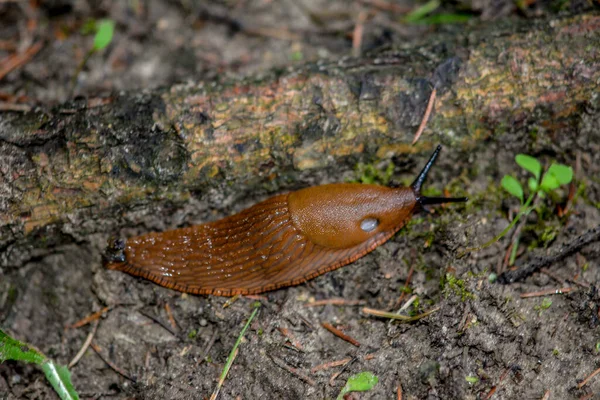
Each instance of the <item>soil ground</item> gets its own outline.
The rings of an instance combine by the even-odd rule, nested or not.
[[[427,184],[439,190],[454,177],[448,171],[479,170],[464,185],[473,199],[469,205],[449,206],[419,217],[393,239],[359,261],[302,285],[265,294],[260,311],[250,327],[220,394],[222,399],[334,399],[349,376],[361,371],[372,371],[380,381],[370,392],[352,395],[362,399],[396,398],[400,386],[405,399],[587,399],[600,396],[600,379],[594,378],[581,389],[578,384],[600,366],[600,323],[599,319],[600,243],[590,245],[521,282],[503,285],[491,281],[490,275],[504,268],[507,240],[458,260],[456,249],[491,238],[507,225],[507,214],[515,212],[517,203],[499,190],[491,191],[490,178],[517,171],[513,155],[531,146],[531,136],[517,131],[512,142],[490,141],[462,165],[447,165],[442,156]],[[221,74],[250,74],[295,63],[346,55],[352,52],[352,33],[361,10],[371,10],[363,35],[362,50],[419,39],[436,28],[398,24],[401,14],[368,5],[376,1],[240,1],[202,2],[154,0],[149,2],[117,1],[96,2],[59,0],[43,2],[0,2],[0,58],[40,41],[44,46],[32,60],[0,81],[3,102],[58,104],[74,96],[169,85],[188,80],[208,79]],[[69,363],[93,328],[64,329],[90,313],[112,304],[99,323],[93,340],[102,354],[128,376],[117,373],[90,348],[72,371],[74,383],[83,398],[133,398],[164,399],[208,398],[215,388],[226,359],[256,300],[242,297],[225,309],[226,298],[185,295],[101,266],[107,236],[97,235],[15,268],[1,267],[0,291],[0,326],[16,337],[34,345],[63,364]],[[542,211],[532,213],[523,229],[515,265],[524,266],[533,254],[550,253],[600,223],[600,139],[598,113],[588,113],[579,123],[580,129],[537,151],[545,164],[554,159],[576,167],[576,193],[567,216],[558,218],[553,204],[564,204],[568,189],[540,202]],[[38,368],[9,361],[0,366],[0,399],[57,398]],[[198,223],[236,212],[262,199],[249,199],[225,208],[197,199],[166,221],[159,215],[148,215],[146,225],[131,228],[131,234],[182,224],[178,216],[191,214]],[[501,18],[519,13],[521,18],[550,14],[556,5],[538,2],[518,11],[513,1],[463,3],[477,19]],[[90,57],[78,77],[72,80],[94,39],[80,33],[87,19],[112,18],[117,22],[117,33],[109,48]],[[386,310],[399,308],[398,300],[404,291],[403,302],[417,295],[408,312],[440,307],[434,314],[414,323],[396,323],[362,314],[362,306]],[[335,325],[362,344],[358,348],[322,329],[323,321]],[[361,301],[360,305],[310,307],[311,301],[336,298]],[[425,160],[419,159],[397,173],[402,180],[414,174]],[[568,293],[521,298],[523,294],[569,287]],[[312,370],[321,364],[350,359],[345,365]],[[564,6],[574,13],[586,6],[573,1]],[[328,176],[314,176],[315,183],[335,180]],[[415,5],[396,3],[400,11]],[[339,171],[341,177],[353,176],[353,171]],[[403,290],[412,269],[408,290]]]

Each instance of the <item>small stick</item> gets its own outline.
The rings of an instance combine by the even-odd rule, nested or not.
[[[305,374],[299,371],[299,370],[288,365],[281,359],[271,354],[270,357],[275,364],[281,368],[296,376],[300,379],[312,386],[316,386],[316,382]]]
[[[364,24],[368,16],[367,12],[363,10],[359,12],[356,23],[353,33],[352,52],[354,57],[360,57],[363,36],[364,30]]]
[[[545,268],[541,268],[540,271],[540,272],[549,276],[558,282],[562,284],[565,284],[565,279],[554,273]]]
[[[410,322],[418,320],[423,318],[439,310],[441,308],[439,307],[434,308],[419,315],[411,317],[406,316],[385,311],[368,308],[362,308],[362,312],[366,314],[380,317],[385,318],[397,319],[406,322]]]
[[[160,318],[156,317],[149,313],[139,310],[138,312],[144,316],[150,319],[166,330],[174,336],[177,336],[177,332],[174,331],[170,326],[163,322]]]
[[[178,327],[172,312],[169,304],[167,303],[166,302],[164,307],[166,312],[169,319],[169,321],[174,331],[178,331]]]
[[[430,95],[429,101],[424,115],[420,125],[416,133],[412,142],[412,146],[413,145],[417,142],[424,130],[427,124],[429,118],[432,111],[437,91],[435,87],[434,87]]]
[[[26,104],[21,104],[6,102],[0,102],[0,111],[8,111],[23,112],[25,113],[30,111],[32,107]]]
[[[0,81],[9,73],[15,69],[25,64],[29,61],[41,50],[42,46],[42,42],[37,42],[31,46],[24,52],[13,56],[8,58],[0,67]]]
[[[352,358],[345,358],[345,359],[324,363],[316,366],[311,369],[311,373],[315,373],[319,371],[324,370],[335,367],[340,366],[346,365],[348,362],[352,361]]]
[[[340,330],[334,327],[330,324],[326,322],[325,322],[321,324],[322,326],[333,334],[359,348],[361,344],[357,341],[351,337],[345,334]]]
[[[382,0],[360,0],[361,3],[371,6],[380,10],[400,14],[405,14],[411,11],[411,8],[402,6],[389,2]]]
[[[215,343],[218,332],[219,331],[215,329],[208,341],[202,356],[200,360],[196,363],[196,366],[199,366],[206,358],[207,357],[210,350],[214,344]]]
[[[211,396],[209,400],[215,400],[217,397],[229,371],[238,353],[239,346],[246,332],[249,327],[251,322],[257,313],[259,308],[260,307],[255,307],[253,311],[245,325],[240,333],[228,357],[225,365],[219,379],[217,386]]]
[[[127,379],[135,383],[137,381],[124,371],[118,367],[102,354],[101,349],[100,347],[93,342],[90,345],[91,347],[97,354],[109,367],[122,376]]]
[[[598,225],[566,244],[549,256],[542,256],[537,258],[526,266],[515,270],[506,271],[499,276],[497,282],[505,284],[512,283],[524,279],[535,272],[556,262],[561,260],[570,255],[578,251],[585,246],[596,241],[600,240],[600,225]]]
[[[593,377],[599,373],[600,373],[600,368],[599,368],[594,371],[587,377],[581,382],[577,385],[577,388],[580,389],[588,383]]]
[[[295,337],[288,328],[280,327],[279,326],[279,331],[285,336],[296,349],[303,351],[303,347],[301,344]]]
[[[103,314],[107,312],[113,308],[113,306],[107,306],[102,309],[87,316],[75,323],[66,327],[68,329],[74,329],[79,328],[99,319]]]
[[[405,304],[398,310],[397,314],[399,314],[406,310],[418,297],[417,295],[413,295],[412,297],[407,300]]]
[[[401,383],[402,382],[398,382],[397,393],[397,400],[402,400],[403,395]]]
[[[563,287],[565,288],[554,289],[550,289],[534,292],[524,293],[519,296],[522,298],[528,298],[537,297],[555,294],[563,294],[568,293],[574,290],[574,288],[570,287]]]
[[[75,356],[69,363],[68,366],[69,369],[73,367],[79,361],[86,351],[90,345],[96,332],[97,328],[99,324],[99,319],[96,319],[93,324],[92,328],[78,353]]]
[[[353,357],[351,361],[345,364],[341,370],[336,373],[334,373],[331,377],[329,381],[329,385],[331,386],[335,385],[334,384],[335,379],[344,372],[345,372],[348,367],[355,361],[359,358],[357,357]]]
[[[550,398],[550,394],[551,394],[550,390],[547,390],[544,394],[542,398],[540,399],[543,400],[548,400]]]
[[[320,300],[308,303],[303,306],[306,307],[313,307],[329,305],[348,306],[364,305],[367,302],[364,300],[348,300],[340,298],[334,298],[328,299]]]

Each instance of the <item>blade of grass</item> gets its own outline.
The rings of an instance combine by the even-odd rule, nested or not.
[[[227,359],[226,363],[220,376],[218,384],[210,398],[210,400],[216,400],[221,388],[223,385],[227,375],[238,353],[238,348],[246,332],[249,327],[251,322],[257,313],[260,306],[256,306],[242,330],[235,343]]]
[[[363,313],[380,317],[384,318],[400,320],[404,322],[411,322],[416,321],[425,317],[439,310],[439,307],[434,308],[421,314],[411,317],[403,315],[385,311],[368,308],[364,307],[362,310]]]
[[[39,365],[42,369],[47,379],[62,400],[78,400],[79,397],[72,383],[69,370],[64,366],[57,365],[38,350],[27,344],[19,341],[13,338],[0,329],[0,363],[9,360],[20,361]]]

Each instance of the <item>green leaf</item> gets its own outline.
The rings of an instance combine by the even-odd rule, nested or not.
[[[547,192],[549,192],[556,189],[560,186],[560,183],[556,177],[548,171],[544,176],[540,185],[541,189]]]
[[[466,376],[465,378],[468,383],[472,384],[476,384],[479,380],[480,379],[476,376]]]
[[[552,163],[547,172],[555,176],[560,184],[568,184],[572,181],[573,175],[573,171],[571,167],[561,164]]]
[[[458,23],[463,23],[467,22],[472,19],[472,15],[466,14],[461,14],[444,13],[440,14],[436,14],[424,17],[418,20],[410,23],[425,25],[438,25]]]
[[[418,22],[424,18],[428,14],[434,11],[439,8],[441,4],[440,0],[431,0],[426,3],[416,8],[409,13],[405,17],[405,22]]]
[[[42,365],[42,369],[45,373],[46,377],[53,387],[56,392],[62,400],[78,400],[79,396],[74,387],[71,380],[71,376],[69,370],[64,366],[57,365],[49,360]]]
[[[536,178],[539,181],[542,169],[540,162],[536,158],[523,154],[518,154],[515,158],[515,160],[519,166],[528,171],[532,173]]]
[[[107,47],[111,43],[113,36],[115,23],[111,20],[101,20],[98,25],[96,34],[94,38],[94,50],[96,51],[101,50]]]
[[[372,389],[378,382],[378,377],[372,373],[367,371],[368,372],[362,372],[349,377],[347,382],[338,395],[337,400],[342,400],[347,393],[361,391],[367,391]]]
[[[538,180],[535,179],[531,177],[528,180],[528,185],[530,192],[534,192],[538,190],[539,185],[538,184]]]
[[[523,203],[523,190],[521,184],[513,177],[509,175],[505,175],[501,182],[502,187],[512,195],[520,199],[521,203]]]
[[[0,329],[0,363],[9,360],[21,361],[40,365],[51,385],[62,400],[77,400],[79,397],[71,381],[70,373],[66,367],[55,364],[39,351],[24,343],[12,338]]]
[[[38,364],[40,365],[46,361],[46,357],[40,352],[26,344],[15,339],[14,339],[1,330],[0,331],[0,363],[9,360],[23,361],[25,362]]]

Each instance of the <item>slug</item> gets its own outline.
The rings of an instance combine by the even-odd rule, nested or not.
[[[311,187],[270,198],[239,213],[214,222],[157,233],[150,233],[125,240],[120,239],[109,241],[107,256],[107,268],[119,270],[148,279],[160,285],[183,292],[224,296],[254,294],[303,283],[315,277],[353,262],[385,242],[404,226],[414,213],[427,205],[467,201],[466,198],[425,197],[421,195],[421,187],[441,149],[439,145],[422,171],[410,187],[391,188],[382,186],[353,183],[339,183]]]

